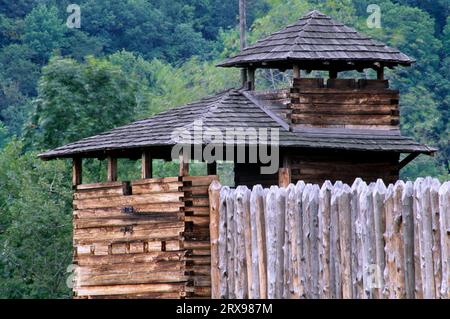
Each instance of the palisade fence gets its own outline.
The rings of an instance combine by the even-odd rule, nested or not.
[[[234,190],[215,182],[210,186],[212,267],[212,298],[352,298],[356,299],[379,298],[449,298],[450,268],[450,181],[442,184],[436,179],[420,178],[413,183],[400,181],[386,187],[381,179],[369,185],[358,178],[351,187],[338,181],[333,185],[328,181],[321,186],[300,182],[286,188],[272,187],[268,190],[256,185],[252,191],[241,185]]]

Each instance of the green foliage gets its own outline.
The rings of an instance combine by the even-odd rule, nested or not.
[[[65,25],[67,0],[0,0],[0,298],[70,298],[70,290],[65,285],[67,267],[71,262],[71,191],[68,165],[64,161],[41,162],[33,151],[56,147],[204,97],[228,88],[240,86],[239,71],[214,67],[219,61],[239,51],[238,1],[200,0],[161,0],[81,0],[77,2],[82,8],[81,29],[68,29]],[[421,156],[402,170],[402,178],[409,179],[429,175],[448,181],[450,170],[450,56],[450,21],[448,0],[381,0],[376,2],[382,9],[382,29],[369,29],[366,23],[368,6],[373,0],[246,0],[250,44],[292,22],[313,9],[317,9],[406,53],[417,60],[416,66],[386,72],[392,86],[401,90],[402,132],[420,141],[439,148],[437,157]],[[276,88],[287,83],[290,74],[271,70],[259,70],[257,89]],[[97,182],[106,180],[106,162],[87,158],[83,164],[83,181]],[[124,181],[139,178],[140,161],[119,160],[119,178]],[[178,164],[154,161],[155,177],[178,175]],[[225,163],[217,165],[222,184],[233,186],[233,165]],[[205,164],[193,163],[189,166],[192,175],[205,174]]]
[[[71,59],[66,59],[55,57],[50,62],[43,70],[43,75],[39,84],[39,94],[36,101],[33,122],[28,133],[28,138],[32,140],[32,144],[38,148],[49,148],[71,142],[80,138],[93,135],[130,122],[134,117],[136,106],[135,90],[136,85],[133,79],[127,78],[120,68],[105,60],[99,60],[92,57],[88,58],[85,64],[81,64]]]
[[[35,153],[23,154],[23,145],[17,141],[12,141],[0,153],[0,220],[0,298],[59,298],[70,297],[71,292],[66,285],[67,276],[66,269],[71,263],[71,217],[71,194],[70,179],[67,165],[62,161],[44,162],[38,159]]]

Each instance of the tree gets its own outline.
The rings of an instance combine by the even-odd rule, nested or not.
[[[59,48],[63,45],[65,33],[67,29],[62,20],[58,16],[58,9],[54,6],[38,5],[24,18],[24,28],[23,41],[28,47],[33,48],[34,58],[39,65],[44,65],[48,60],[54,50]]]
[[[136,107],[136,84],[134,80],[126,77],[120,68],[105,60],[99,60],[92,57],[88,58],[86,63],[79,63],[74,60],[57,57],[51,59],[49,65],[44,68],[42,77],[39,83],[39,92],[36,100],[32,123],[27,134],[27,139],[33,143],[36,148],[51,148],[102,132],[115,127],[128,123],[134,119]]]
[[[66,284],[66,279],[71,274],[66,272],[72,257],[71,250],[72,244],[71,239],[72,219],[71,206],[71,189],[68,166],[64,161],[45,162],[38,159],[35,153],[23,154],[23,144],[14,139],[0,153],[0,206],[1,210],[0,219],[0,298],[70,298],[71,291]]]

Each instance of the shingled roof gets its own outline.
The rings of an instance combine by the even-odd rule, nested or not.
[[[241,53],[223,62],[218,66],[227,67],[243,67],[251,65],[259,67],[278,67],[281,62],[300,62],[308,62],[310,67],[312,62],[341,62],[370,63],[379,62],[388,66],[403,65],[410,65],[415,61],[397,50],[389,47],[384,44],[358,32],[354,29],[334,20],[318,11],[312,11],[300,20],[244,49]],[[365,67],[371,67],[367,63]]]
[[[320,134],[290,131],[282,116],[281,107],[269,102],[264,105],[264,101],[254,92],[230,89],[212,97],[205,98],[200,101],[175,108],[150,118],[108,131],[102,134],[80,140],[39,155],[42,159],[49,159],[80,156],[93,157],[110,152],[116,151],[137,150],[155,147],[176,145],[177,141],[170,134],[177,129],[182,129],[193,133],[195,121],[202,120],[203,128],[216,128],[224,132],[228,128],[256,128],[279,129],[280,147],[298,147],[302,148],[352,150],[367,151],[386,151],[404,153],[430,153],[436,150],[420,144],[409,138],[400,136],[379,134],[375,135],[331,133]],[[204,143],[211,142],[204,139]]]

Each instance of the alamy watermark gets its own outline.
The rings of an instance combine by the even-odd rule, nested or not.
[[[369,17],[367,19],[367,26],[372,29],[375,28],[381,28],[381,9],[379,5],[374,4],[370,4],[367,8],[367,13],[371,13]]]
[[[66,26],[71,29],[75,29],[73,28],[80,29],[81,27],[81,9],[79,5],[77,4],[71,4],[67,6],[66,12],[70,14],[67,19],[66,22]]]
[[[274,174],[278,172],[279,166],[279,129],[275,128],[229,127],[224,131],[216,127],[203,127],[203,121],[198,120],[190,125],[191,129],[183,128],[177,129],[172,133],[171,138],[177,144],[172,148],[171,159],[179,159],[180,153],[186,158],[192,158],[197,161],[211,163],[219,161],[230,161],[238,163],[250,163],[252,164],[261,163],[261,174]]]

